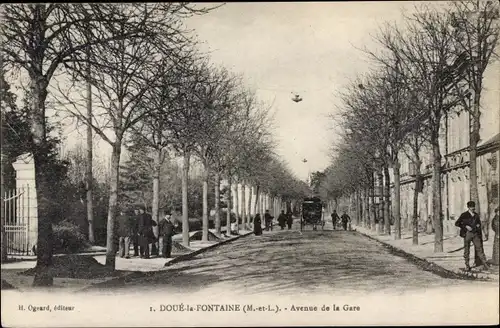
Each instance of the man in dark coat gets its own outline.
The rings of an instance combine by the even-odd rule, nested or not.
[[[141,207],[139,210],[140,214],[139,215],[138,225],[140,244],[140,257],[148,259],[150,256],[149,244],[153,242],[154,240],[153,226],[153,222],[152,218],[150,214],[146,213],[144,207]]]
[[[134,255],[135,257],[139,256],[139,233],[138,229],[139,217],[139,208],[135,208],[134,210],[134,214],[131,216],[134,223],[133,228],[133,233],[131,239],[132,245],[133,243]]]
[[[499,213],[498,215],[499,210],[497,206],[494,213],[495,213],[491,223],[492,229],[494,232],[494,241],[493,246],[492,263],[495,265],[499,265],[499,241],[500,237],[499,230]]]
[[[455,222],[455,226],[460,227],[460,235],[464,240],[464,258],[465,262],[466,270],[470,270],[469,260],[470,254],[470,247],[471,241],[474,245],[474,248],[480,259],[483,264],[483,269],[487,271],[488,267],[482,244],[481,223],[479,216],[475,211],[475,202],[469,201],[467,204],[468,210],[460,215],[459,219]]]
[[[267,232],[270,228],[272,232],[272,228],[273,229],[272,225],[272,221],[274,217],[271,216],[268,209],[267,211],[266,209],[264,217],[266,230]]]
[[[166,212],[165,217],[160,220],[159,225],[159,233],[160,245],[162,252],[162,256],[165,258],[170,258],[172,249],[172,237],[174,234],[175,227],[172,221],[170,212]]]
[[[289,231],[292,227],[293,221],[293,216],[292,212],[289,211],[287,214],[287,221],[288,229]]]
[[[336,230],[336,227],[337,223],[340,219],[340,218],[337,213],[336,210],[333,210],[333,213],[331,215],[332,219],[333,229]]]
[[[286,224],[287,218],[284,212],[284,210],[282,210],[278,218],[278,222],[281,228],[281,230],[283,230]]]
[[[348,224],[351,220],[349,216],[346,212],[347,211],[344,211],[341,217],[342,225],[344,230],[348,230],[347,229]]]
[[[119,255],[122,259],[123,257],[130,258],[129,254],[130,242],[132,237],[134,233],[134,224],[135,226],[134,218],[129,215],[123,210],[121,210],[119,215],[117,219],[117,230],[119,241]]]
[[[258,212],[254,218],[253,222],[254,234],[257,235],[262,235],[262,225],[261,218],[259,213]]]

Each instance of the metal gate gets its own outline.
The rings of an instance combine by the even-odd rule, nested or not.
[[[32,253],[30,249],[29,230],[29,210],[30,206],[29,187],[22,187],[4,192],[4,199],[2,211],[2,215],[4,219],[5,239],[5,243],[8,255],[29,255]]]

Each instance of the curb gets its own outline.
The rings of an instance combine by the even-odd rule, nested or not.
[[[224,240],[204,248],[202,248],[192,252],[180,255],[174,258],[170,261],[166,263],[165,263],[164,267],[167,267],[173,264],[183,261],[188,260],[194,257],[199,254],[225,244],[247,236],[253,234],[253,232],[248,232],[248,233],[241,235],[239,235],[233,238]]]
[[[417,266],[421,267],[424,271],[428,271],[433,273],[441,277],[450,279],[471,280],[476,280],[489,281],[492,279],[483,275],[482,276],[463,273],[453,271],[445,268],[426,259],[417,256],[394,246],[386,242],[380,240],[375,237],[369,235],[357,230],[354,230],[355,232],[379,243],[390,250],[394,254],[402,257],[410,261],[414,262]]]
[[[89,252],[71,253],[63,253],[53,254],[53,257],[59,257],[72,255],[85,256],[93,256],[106,255],[106,251],[97,251],[93,252]],[[14,262],[37,261],[37,256],[33,256],[28,258],[21,257],[23,256],[10,255],[9,257],[8,255],[8,261],[3,262],[2,264],[12,263]]]
[[[101,287],[119,287],[125,285],[125,283],[134,279],[145,277],[152,274],[154,274],[158,271],[136,271],[125,274],[122,276],[116,278],[112,278],[106,281],[92,284],[75,292],[77,293],[95,289]],[[173,264],[187,260],[188,260],[206,251],[213,249],[217,247],[247,236],[253,234],[253,232],[249,232],[242,235],[235,236],[234,238],[228,239],[201,249],[185,254],[177,256],[170,261],[165,263],[164,267],[167,267]]]

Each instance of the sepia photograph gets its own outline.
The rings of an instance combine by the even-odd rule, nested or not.
[[[499,283],[500,123],[500,3],[488,0],[439,1],[44,3],[13,3],[0,6],[1,212],[1,323],[3,327],[177,327],[498,325],[500,321]]]

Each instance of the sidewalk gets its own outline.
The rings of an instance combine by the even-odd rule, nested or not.
[[[440,253],[434,253],[434,234],[419,233],[419,245],[412,245],[412,232],[402,231],[401,240],[394,240],[394,233],[392,230],[390,235],[380,235],[375,231],[359,226],[353,225],[353,229],[360,233],[405,253],[416,257],[419,259],[435,265],[449,272],[466,277],[460,269],[465,267],[463,255],[463,240],[460,236],[452,235],[444,236],[443,240],[444,246],[444,252]],[[499,266],[490,265],[490,270],[486,272],[480,272],[476,277],[499,282]],[[484,248],[488,261],[491,257],[493,242],[492,237],[489,240],[484,242]],[[473,247],[471,244],[471,265],[474,265],[474,254]]]
[[[149,259],[142,259],[138,257],[132,257],[128,259],[116,257],[115,272],[110,276],[95,278],[83,279],[55,277],[53,287],[47,288],[47,291],[64,288],[65,291],[78,291],[89,287],[92,285],[110,282],[113,280],[122,279],[132,274],[157,271],[166,270],[168,266],[174,263],[192,258],[198,254],[218,246],[254,233],[247,230],[239,230],[239,235],[232,235],[231,237],[223,236],[220,241],[210,241],[206,242],[198,241],[191,241],[189,247],[183,247],[183,251],[178,252],[174,252],[174,248],[171,258],[153,257]],[[23,275],[21,273],[36,266],[36,261],[29,259],[3,263],[1,267],[2,281],[13,286],[21,291],[35,290],[32,286],[33,276]],[[106,258],[105,254],[90,254],[78,254],[78,256],[94,258],[99,264],[104,266]],[[37,291],[42,289],[36,288]]]

